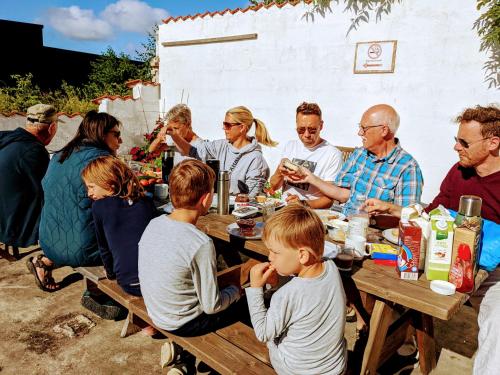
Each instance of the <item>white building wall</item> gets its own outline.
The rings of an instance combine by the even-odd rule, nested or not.
[[[79,115],[69,116],[66,114],[60,114],[57,119],[61,120],[58,124],[58,129],[56,135],[46,149],[52,152],[59,150],[63,147],[73,138],[76,133],[77,129],[83,118]],[[10,116],[6,116],[0,113],[0,131],[5,130],[13,130],[19,127],[25,128],[26,124],[26,116],[21,114],[17,114]]]
[[[118,152],[120,154],[128,154],[131,148],[135,146],[142,146],[144,143],[144,134],[151,132],[154,128],[159,115],[159,87],[139,84],[132,88],[132,95],[133,99],[123,99],[119,98],[112,100],[107,98],[102,100],[99,105],[99,111],[108,113],[114,116],[121,122],[122,126],[121,130],[123,142]]]
[[[356,126],[364,110],[377,103],[389,103],[397,109],[401,117],[401,126],[398,135],[404,148],[419,161],[425,178],[424,201],[429,201],[438,191],[440,182],[457,158],[453,148],[453,137],[457,131],[451,120],[465,107],[499,101],[498,91],[486,88],[482,67],[487,57],[479,51],[480,40],[471,25],[478,16],[473,0],[444,1],[420,0],[394,5],[391,13],[377,23],[374,18],[346,36],[352,14],[342,12],[343,6],[332,6],[333,12],[324,18],[316,14],[314,21],[304,18],[307,5],[276,7],[220,16],[197,18],[160,25],[159,42],[164,42],[257,33],[258,40],[176,47],[159,47],[161,95],[160,104],[168,108],[182,100],[193,110],[193,127],[200,136],[211,140],[224,137],[221,123],[228,108],[244,104],[267,125],[273,138],[284,144],[287,140],[296,138],[294,127],[296,106],[303,101],[317,102],[323,108],[325,125],[323,137],[337,145],[360,146]],[[398,40],[395,72],[391,74],[352,74],[356,42],[394,40]],[[280,150],[265,148],[265,155],[273,170],[279,161]]]

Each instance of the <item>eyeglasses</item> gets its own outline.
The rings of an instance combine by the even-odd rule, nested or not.
[[[368,129],[378,127],[385,126],[385,124],[376,125],[370,126],[363,126],[360,124],[358,124],[359,130],[361,133],[361,135],[364,135]]]
[[[221,123],[223,124],[223,128],[227,130],[233,128],[231,127],[242,125],[241,123],[236,123],[226,122]]]
[[[300,128],[296,128],[297,133],[301,135],[305,133],[306,131],[306,130],[312,135],[316,134],[319,130],[318,128],[304,127],[298,127]]]
[[[469,149],[470,145],[474,144],[487,139],[492,138],[490,137],[482,138],[478,140],[472,142],[468,142],[463,139],[456,137],[454,137],[456,143],[459,143],[462,147],[467,149],[468,147]]]
[[[116,131],[112,130],[107,133],[109,133],[113,134],[116,138],[120,138],[121,134],[121,132],[120,131]]]

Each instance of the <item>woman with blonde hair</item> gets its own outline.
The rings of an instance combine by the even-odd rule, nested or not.
[[[83,169],[81,176],[87,188],[89,198],[93,200],[92,213],[94,221],[98,247],[108,279],[116,279],[123,291],[136,296],[141,296],[138,274],[138,244],[144,230],[151,219],[155,217],[155,208],[152,200],[145,196],[143,188],[134,174],[123,162],[113,156],[103,156],[92,161]]]
[[[271,138],[263,122],[255,118],[250,110],[242,105],[228,110],[222,123],[225,134],[225,139],[204,142],[198,145],[192,145],[185,141],[179,133],[172,127],[168,127],[167,134],[171,135],[181,153],[204,161],[208,159],[217,159],[220,163],[220,170],[230,171],[230,194],[247,193],[251,196],[255,196],[262,190],[269,175],[269,168],[264,158],[260,144],[273,147],[277,145]],[[255,137],[247,135],[254,125],[255,129]]]
[[[168,111],[163,121],[165,125],[159,132],[149,147],[149,152],[162,152],[167,150],[168,146],[166,142],[167,127],[171,127],[188,143],[195,147],[201,143],[203,143],[203,139],[198,136],[192,129],[191,110],[186,104],[177,104]],[[182,161],[190,158],[187,156],[183,156],[176,150],[174,157],[174,165],[176,165]]]

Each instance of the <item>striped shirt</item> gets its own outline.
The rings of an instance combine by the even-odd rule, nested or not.
[[[423,185],[423,177],[417,161],[400,146],[399,142],[396,138],[396,147],[385,157],[378,159],[374,154],[363,148],[356,148],[348,159],[343,165],[334,183],[339,187],[351,189],[351,194],[344,207],[344,213],[347,214],[360,207],[358,197],[375,198],[402,206],[407,206],[420,201]]]

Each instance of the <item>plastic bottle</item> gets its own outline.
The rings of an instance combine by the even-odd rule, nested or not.
[[[471,251],[470,247],[466,244],[460,244],[458,249],[458,253],[455,261],[450,271],[449,281],[455,285],[458,292],[469,293],[473,291],[474,285],[473,267],[471,257]]]

